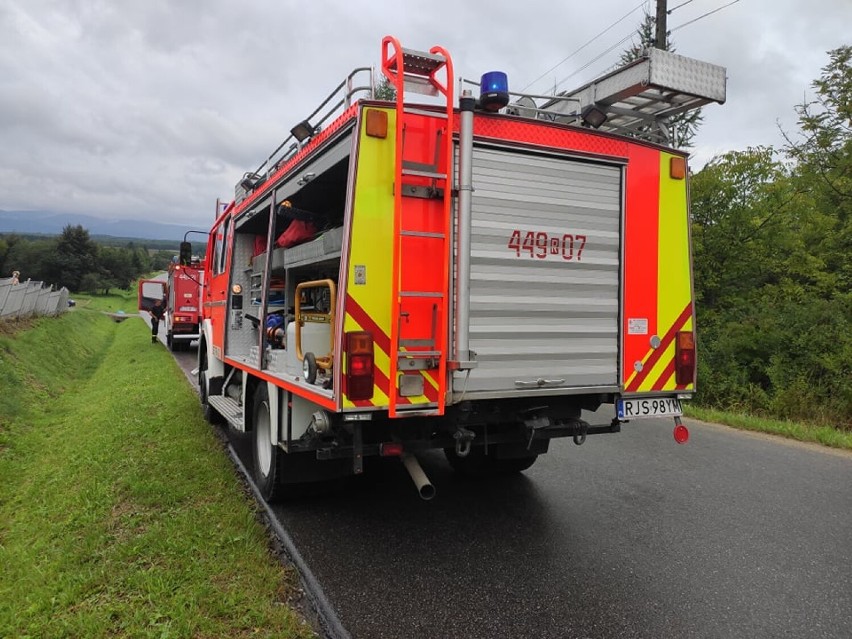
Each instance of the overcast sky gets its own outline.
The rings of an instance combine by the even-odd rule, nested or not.
[[[575,88],[614,66],[627,42],[578,71],[637,28],[645,6],[653,13],[654,3],[635,0],[419,0],[19,0],[0,1],[0,209],[87,213],[111,219],[136,218],[206,227],[213,216],[216,197],[232,199],[234,185],[245,171],[254,169],[287,136],[290,128],[310,113],[355,66],[379,65],[381,37],[395,34],[406,48],[422,49],[441,44],[452,54],[457,75],[474,79],[490,69],[507,71],[512,90],[519,90],[543,74],[528,90],[547,94],[557,84],[563,89]],[[810,84],[828,60],[826,51],[852,42],[852,0],[743,0],[685,27],[677,27],[731,1],[727,0],[669,0],[669,25],[678,53],[727,67],[727,104],[705,107],[705,122],[695,142],[693,167],[699,167],[716,153],[762,144],[782,144],[778,125],[795,132],[795,105],[811,94]],[[633,13],[568,60],[549,70],[633,9]]]

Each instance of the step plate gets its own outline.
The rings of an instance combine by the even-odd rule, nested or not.
[[[231,398],[218,395],[208,396],[208,403],[224,418],[237,429],[241,431],[244,429],[243,420],[243,412],[242,408],[238,402]]]

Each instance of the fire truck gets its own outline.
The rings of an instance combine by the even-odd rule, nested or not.
[[[681,402],[694,394],[696,357],[686,154],[669,146],[667,124],[672,116],[725,99],[725,68],[654,49],[632,63],[573,91],[550,96],[511,93],[505,73],[491,70],[476,81],[455,78],[450,53],[440,46],[421,51],[404,48],[390,35],[381,44],[381,70],[393,96],[378,100],[373,69],[358,67],[257,168],[239,179],[232,202],[217,202],[204,263],[203,316],[198,354],[198,383],[205,416],[253,438],[254,480],[267,501],[291,495],[310,482],[364,472],[365,459],[399,456],[423,499],[436,494],[417,457],[426,450],[442,449],[454,471],[474,477],[527,470],[557,437],[581,444],[591,435],[619,432],[625,422],[652,417],[673,419],[675,440],[686,441]],[[581,413],[612,405],[611,416],[593,425]]]
[[[180,245],[179,254],[168,266],[167,280],[141,280],[139,286],[139,309],[149,311],[154,299],[163,299],[165,304],[164,323],[166,331],[166,344],[172,352],[188,349],[192,341],[199,339],[202,313],[201,302],[201,293],[204,274],[204,264],[200,257],[192,255],[192,244],[186,240],[189,231]]]
[[[202,263],[197,258],[184,263],[178,262],[169,265],[168,278],[168,295],[165,314],[166,340],[167,346],[173,351],[179,351],[189,348],[191,342],[198,339],[200,335],[201,312],[200,297],[204,270]]]

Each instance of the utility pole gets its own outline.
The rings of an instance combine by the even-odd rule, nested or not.
[[[656,0],[656,18],[655,22],[656,26],[655,39],[654,47],[660,49],[667,50],[667,0]]]

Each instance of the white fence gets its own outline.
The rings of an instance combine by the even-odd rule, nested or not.
[[[23,318],[34,316],[55,316],[67,310],[69,291],[65,288],[56,291],[50,286],[45,287],[41,281],[28,281],[14,284],[12,278],[0,278],[0,320]]]

